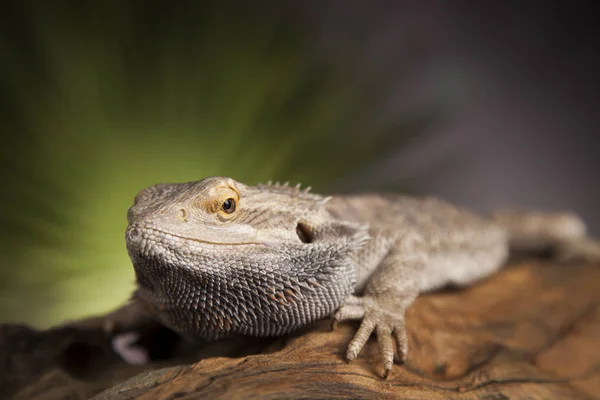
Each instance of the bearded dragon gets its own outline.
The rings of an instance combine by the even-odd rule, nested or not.
[[[408,351],[404,312],[420,293],[451,285],[460,287],[472,284],[492,274],[502,266],[512,248],[530,250],[553,245],[563,254],[574,254],[600,258],[600,245],[586,237],[584,223],[572,213],[538,213],[497,212],[487,216],[475,214],[432,197],[412,197],[395,194],[370,194],[322,196],[297,187],[275,184],[245,185],[230,178],[210,177],[197,182],[155,185],[140,191],[128,212],[127,249],[135,270],[138,287],[126,313],[115,313],[109,328],[126,330],[118,316],[127,315],[129,328],[151,316],[185,337],[214,339],[235,335],[271,336],[285,334],[321,318],[332,316],[333,325],[344,320],[362,321],[345,354],[348,361],[356,358],[374,332],[379,342],[385,378],[395,362],[405,361]]]

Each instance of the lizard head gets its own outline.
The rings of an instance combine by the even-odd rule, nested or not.
[[[368,237],[365,227],[338,220],[329,214],[325,205],[328,199],[299,188],[275,184],[248,186],[229,178],[216,177],[194,182],[175,184],[158,184],[142,190],[129,210],[126,237],[127,247],[136,272],[140,297],[156,306],[164,323],[189,337],[217,338],[233,334],[274,335],[289,331],[333,312],[353,290],[354,280],[353,255]]]

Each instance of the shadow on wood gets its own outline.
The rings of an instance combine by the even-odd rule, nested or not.
[[[342,357],[357,325],[342,324],[332,333],[327,321],[322,321],[292,335],[274,339],[235,339],[207,344],[197,351],[183,350],[187,357],[168,358],[140,366],[125,365],[111,350],[108,340],[98,332],[84,332],[65,327],[39,332],[20,326],[5,325],[0,330],[0,354],[3,359],[0,384],[4,393],[17,399],[85,399],[96,394],[96,399],[305,398],[361,398],[498,399],[515,398],[548,399],[600,398],[600,266],[527,261],[517,266],[511,266],[476,286],[463,290],[449,290],[421,296],[406,314],[410,348],[407,364],[394,366],[390,377],[383,381],[378,346],[372,338],[358,359],[347,365]],[[165,335],[158,342],[178,340],[172,335]]]

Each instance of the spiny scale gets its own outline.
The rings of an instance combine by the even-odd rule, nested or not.
[[[164,255],[160,257],[132,252],[132,259],[140,282],[152,281],[152,287],[141,286],[138,292],[141,298],[151,302],[165,304],[159,315],[163,322],[185,336],[212,339],[238,334],[260,336],[280,335],[329,315],[337,309],[354,288],[354,267],[352,255],[358,243],[364,239],[358,235],[350,240],[311,244],[311,251],[307,252],[304,243],[282,244],[272,249],[266,248],[259,252],[249,248],[239,248],[235,251],[211,253],[205,249],[201,254],[171,254],[179,248],[170,248],[163,240],[153,241],[149,247],[158,247]]]

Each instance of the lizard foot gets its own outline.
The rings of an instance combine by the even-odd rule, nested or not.
[[[150,352],[135,343],[139,338],[139,334],[134,332],[130,332],[117,335],[111,339],[111,345],[113,349],[127,364],[134,365],[144,365],[150,363]]]
[[[566,262],[573,261],[594,262],[600,261],[600,242],[590,238],[585,237],[581,238],[576,238],[559,244],[556,248],[556,257],[559,261]]]
[[[381,306],[376,297],[359,297],[351,296],[337,311],[333,317],[332,328],[336,326],[339,321],[350,320],[362,320],[362,323],[348,347],[346,357],[349,362],[356,358],[373,332],[376,333],[380,348],[384,370],[383,378],[387,378],[392,368],[394,359],[400,362],[405,362],[408,349],[408,345],[405,328],[404,312],[398,312],[398,307],[394,307],[394,311],[390,311],[391,307]],[[396,339],[396,357],[394,357],[394,348],[392,336]]]

